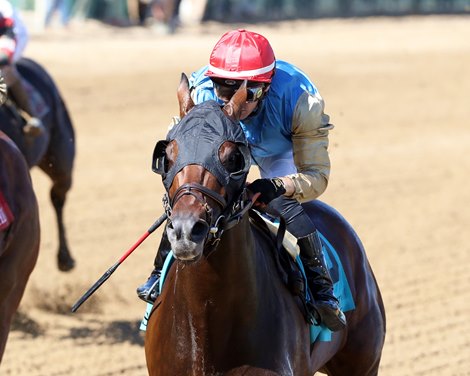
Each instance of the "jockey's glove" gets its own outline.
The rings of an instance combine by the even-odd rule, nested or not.
[[[276,198],[284,194],[287,191],[281,178],[272,178],[270,179],[258,179],[253,182],[247,186],[247,189],[254,193],[261,193],[257,200],[265,204],[267,204]]]

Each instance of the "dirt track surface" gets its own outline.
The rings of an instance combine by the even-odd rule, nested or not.
[[[325,99],[327,111],[336,127],[331,133],[332,174],[329,187],[322,199],[335,207],[348,219],[363,240],[385,300],[388,329],[380,376],[470,376],[470,247],[468,239],[470,192],[468,174],[470,170],[470,19],[462,17],[432,17],[338,21],[293,22],[250,27],[270,38],[278,57],[295,63],[313,79]],[[53,211],[48,199],[49,181],[39,170],[33,170],[33,180],[40,204],[42,227],[41,252],[20,309],[21,313],[9,338],[0,374],[16,376],[103,375],[141,376],[146,374],[143,340],[137,328],[145,307],[135,296],[135,289],[149,274],[160,232],[151,236],[119,269],[77,314],[69,314],[70,307],[138,238],[162,212],[160,179],[149,169],[154,142],[164,136],[171,116],[177,114],[176,89],[181,71],[188,73],[206,63],[211,48],[228,25],[187,28],[174,36],[160,36],[143,29],[116,29],[90,23],[72,25],[72,31],[34,34],[26,54],[43,64],[57,81],[74,120],[78,145],[74,184],[65,211],[70,245],[77,261],[77,269],[65,275],[56,268],[57,233]]]

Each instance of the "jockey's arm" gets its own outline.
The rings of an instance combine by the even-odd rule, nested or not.
[[[330,172],[330,161],[328,151],[328,133],[334,126],[329,123],[329,116],[324,113],[324,102],[319,93],[313,95],[305,91],[300,97],[295,107],[292,124],[292,138],[294,162],[298,172],[287,176],[283,178],[284,182],[287,187],[287,194],[301,202],[310,201],[321,195],[325,190],[327,186]]]

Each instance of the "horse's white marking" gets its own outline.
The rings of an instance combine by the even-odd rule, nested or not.
[[[294,375],[294,373],[293,371],[290,357],[286,355],[285,364],[284,362],[285,366],[283,368],[283,373],[281,374],[290,375]]]
[[[196,363],[197,359],[197,349],[196,332],[192,321],[192,317],[191,313],[188,313],[188,321],[190,328],[191,348],[191,354],[193,363]]]
[[[190,346],[192,363],[193,363],[192,374],[195,376],[199,374],[204,371],[204,356],[198,343],[198,336],[197,331],[192,321],[193,317],[189,312],[188,317],[188,321],[190,329],[190,336],[191,342]]]

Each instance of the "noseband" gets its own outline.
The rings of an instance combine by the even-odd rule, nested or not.
[[[167,214],[171,214],[172,209],[178,200],[187,195],[192,195],[195,199],[201,203],[206,213],[206,222],[212,234],[213,231],[218,232],[217,228],[223,220],[225,216],[221,215],[213,222],[214,210],[208,203],[206,197],[208,197],[215,201],[220,207],[221,211],[223,212],[227,205],[225,198],[216,192],[198,183],[186,183],[179,187],[176,191],[172,199],[170,199],[166,208]]]

